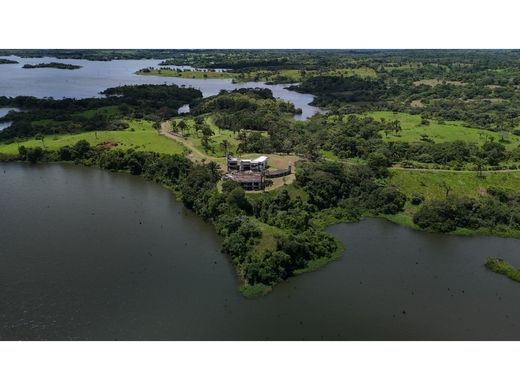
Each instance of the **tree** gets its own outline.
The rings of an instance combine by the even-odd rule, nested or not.
[[[214,135],[213,131],[206,123],[202,123],[199,128],[202,134],[201,143],[203,147],[206,152],[210,149],[211,149],[210,142],[210,137]]]
[[[386,168],[387,168],[391,166],[391,162],[383,153],[379,152],[372,152],[374,153],[370,153],[367,159],[367,163],[370,168],[379,173],[381,173],[386,172]]]
[[[452,189],[447,182],[443,180],[440,184],[440,187],[444,190],[445,194],[445,197],[448,198],[449,194],[450,193]]]
[[[478,157],[474,157],[474,162],[476,166],[477,172],[477,176],[481,178],[483,177],[483,168],[485,164],[485,162],[482,158]]]
[[[184,120],[180,120],[177,126],[180,130],[180,133],[183,137],[185,134],[185,132],[187,128],[187,125],[185,121]]]
[[[506,149],[504,145],[500,143],[491,141],[485,143],[482,147],[480,155],[483,158],[487,160],[490,165],[497,165],[506,158]]]
[[[28,161],[32,163],[35,163],[39,161],[43,158],[44,154],[44,152],[42,148],[40,147],[36,147],[34,148],[28,149],[27,156]]]
[[[155,121],[152,126],[157,132],[159,135],[161,127],[161,123],[159,121]]]
[[[40,140],[42,143],[42,145],[45,149],[44,136],[42,133],[38,133],[35,135],[35,139],[38,140]]]
[[[230,144],[228,140],[226,139],[224,139],[220,144],[225,154],[226,155],[227,155]]]

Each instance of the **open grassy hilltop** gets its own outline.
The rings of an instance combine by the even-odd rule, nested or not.
[[[450,121],[440,122],[437,120],[428,120],[429,124],[421,124],[421,116],[407,113],[399,113],[387,111],[378,111],[365,114],[376,119],[384,119],[388,121],[399,120],[401,127],[401,131],[397,132],[380,132],[384,140],[391,142],[415,142],[427,139],[437,143],[445,142],[462,141],[470,142],[481,145],[490,140],[498,142],[503,138],[504,144],[508,150],[512,150],[520,145],[520,136],[515,135],[510,133],[504,134],[492,131],[468,126],[459,121]]]
[[[184,149],[182,145],[175,141],[162,136],[153,127],[151,122],[147,121],[132,120],[128,122],[130,127],[126,130],[108,131],[94,131],[75,134],[45,135],[42,140],[33,138],[19,142],[0,143],[0,154],[17,155],[19,146],[24,146],[28,148],[33,148],[38,146],[43,147],[49,150],[58,150],[60,147],[72,145],[81,140],[85,140],[92,145],[104,144],[112,148],[127,150],[132,149],[170,154],[178,154],[183,153]]]

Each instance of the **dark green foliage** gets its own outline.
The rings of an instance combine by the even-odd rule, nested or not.
[[[293,104],[283,101],[275,100],[270,89],[240,89],[232,91],[222,91],[216,96],[207,98],[196,103],[191,107],[191,114],[198,115],[209,113],[215,113],[215,122],[219,127],[236,131],[243,129],[269,131],[273,132],[285,126],[289,126],[289,119],[296,111]]]
[[[485,159],[490,165],[496,165],[506,159],[506,150],[504,145],[500,143],[496,142],[486,142],[482,147],[480,154],[479,152],[481,158]]]
[[[373,210],[377,213],[386,214],[396,214],[403,210],[404,205],[406,201],[406,196],[394,187],[384,186],[386,187],[380,187],[376,189],[368,195],[367,201],[365,202],[367,209]]]
[[[254,198],[252,202],[253,213],[258,219],[267,224],[290,230],[298,231],[302,231],[310,227],[310,222],[314,208],[304,202],[299,198],[292,200],[288,192],[284,189],[274,196],[267,194],[259,198]]]
[[[5,64],[17,64],[18,62],[19,61],[12,60],[1,58],[0,59],[0,65]]]
[[[36,148],[32,148],[27,151],[27,161],[34,163],[38,162],[42,160],[44,156],[44,152],[42,148],[40,147],[34,147]]]
[[[56,62],[52,62],[50,63],[40,63],[35,65],[29,64],[24,64],[23,67],[25,69],[46,68],[51,68],[69,70],[74,70],[82,68],[80,67],[82,66]]]
[[[455,197],[450,197],[444,200],[437,200],[424,203],[421,207],[415,214],[413,218],[414,223],[423,229],[431,231],[450,232],[460,228],[476,229],[483,228],[507,230],[520,228],[520,210],[517,199],[502,199],[498,196],[478,199]]]
[[[214,174],[206,165],[200,165],[195,167],[191,170],[189,175],[185,177],[181,185],[180,189],[182,196],[182,200],[186,207],[193,209],[197,200],[199,199],[200,195],[206,191],[215,187],[216,183],[220,177],[218,174]]]
[[[39,134],[75,133],[96,130],[118,130],[128,128],[125,118],[141,118],[156,121],[168,119],[177,114],[177,109],[185,104],[189,104],[198,99],[202,96],[200,91],[192,88],[181,88],[175,85],[138,85],[136,86],[124,86],[106,89],[103,93],[107,98],[69,99],[42,99],[21,96],[13,98],[5,97],[0,97],[0,107],[18,107],[25,111],[11,111],[2,119],[13,122],[10,127],[0,132],[0,141],[16,138],[30,137]]]
[[[246,256],[262,234],[258,227],[252,223],[249,219],[245,218],[236,231],[232,233],[224,240],[223,247],[224,252],[228,253],[234,260],[239,263],[245,260]]]
[[[309,195],[309,202],[320,209],[324,209],[339,206],[346,207],[350,202],[344,203],[349,199],[355,199],[358,210],[388,214],[394,214],[402,210],[406,197],[395,188],[388,187],[380,180],[381,176],[380,167],[376,170],[372,169],[367,165],[347,165],[330,162],[320,162],[318,163],[305,163],[300,166],[297,176],[297,183],[304,188]]]
[[[303,81],[300,85],[289,88],[298,92],[311,93],[317,96],[313,104],[321,106],[337,102],[342,103],[358,103],[382,101],[390,97],[395,94],[394,90],[379,79],[375,80],[362,78],[355,76],[350,77],[334,76],[316,76]]]
[[[424,195],[423,195],[419,193],[414,193],[411,198],[410,200],[411,204],[415,205],[419,205],[423,202],[425,198]]]

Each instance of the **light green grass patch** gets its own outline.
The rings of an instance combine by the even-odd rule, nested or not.
[[[205,153],[210,156],[215,157],[225,157],[225,150],[222,143],[225,139],[228,143],[228,153],[235,153],[239,144],[239,140],[237,138],[237,134],[230,130],[222,129],[215,124],[213,119],[210,115],[204,118],[206,124],[213,130],[214,135],[209,138],[210,149],[206,152],[202,145],[202,139],[201,134],[198,134],[195,129],[195,122],[193,118],[175,118],[171,121],[176,123],[175,131],[182,135],[194,147],[200,151]],[[186,130],[181,133],[180,128],[176,126],[183,119],[187,126]]]
[[[429,125],[421,125],[421,116],[404,113],[395,113],[388,111],[378,111],[365,114],[376,119],[384,119],[388,121],[399,120],[401,124],[402,131],[398,133],[390,132],[380,132],[384,140],[390,142],[415,142],[420,141],[423,135],[427,135],[430,140],[436,143],[451,142],[459,140],[473,143],[481,145],[490,140],[500,142],[502,135],[492,131],[465,126],[462,122],[452,121],[448,121],[441,123],[435,120],[429,120]],[[507,134],[504,145],[510,150],[520,146],[520,137],[513,134]]]
[[[481,178],[476,172],[463,171],[461,172],[456,171],[450,172],[408,170],[396,169],[391,169],[391,174],[389,180],[389,184],[394,185],[407,196],[408,200],[405,205],[404,212],[391,216],[385,216],[385,218],[394,222],[411,228],[415,227],[412,220],[413,215],[421,206],[412,205],[409,201],[414,193],[424,195],[425,201],[439,199],[445,199],[446,195],[446,187],[449,188],[449,195],[465,196],[475,198],[483,196],[487,196],[487,189],[491,187],[499,188],[511,192],[520,190],[520,172],[484,172]],[[461,230],[458,234],[465,234]]]
[[[407,195],[415,193],[421,193],[427,199],[441,199],[445,197],[445,193],[444,182],[450,189],[450,194],[473,197],[485,195],[487,188],[494,187],[510,191],[518,191],[520,188],[520,172],[483,172],[482,177],[476,172],[464,171],[443,172],[435,171],[424,171],[397,169],[391,169],[391,175],[388,183],[396,186]]]
[[[131,148],[142,151],[149,151],[168,154],[180,154],[184,152],[184,147],[175,141],[158,134],[157,130],[153,129],[151,121],[129,121],[129,128],[124,130],[114,131],[96,131],[73,134],[47,135],[43,141],[32,139],[27,140],[19,143],[13,142],[9,144],[4,143],[0,143],[0,154],[18,155],[18,145],[33,148],[38,146],[44,147],[48,150],[57,150],[63,146],[72,145],[81,140],[85,140],[94,146],[106,142],[110,142],[118,145],[114,148],[126,150]]]
[[[283,236],[287,233],[283,229],[273,226],[264,223],[258,220],[254,220],[256,224],[262,232],[262,236],[256,246],[257,250],[263,252],[267,250],[275,251],[277,245],[276,236]]]

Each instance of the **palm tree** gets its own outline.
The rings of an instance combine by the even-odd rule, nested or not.
[[[483,167],[485,163],[483,159],[478,157],[476,158],[475,159],[475,163],[477,170],[477,177],[483,178]]]
[[[222,148],[223,149],[226,156],[227,156],[228,152],[228,149],[230,145],[229,141],[226,139],[224,139],[220,144]]]
[[[41,133],[39,133],[35,135],[35,139],[38,140],[40,140],[42,142],[43,148],[45,148],[44,137],[45,136]]]

